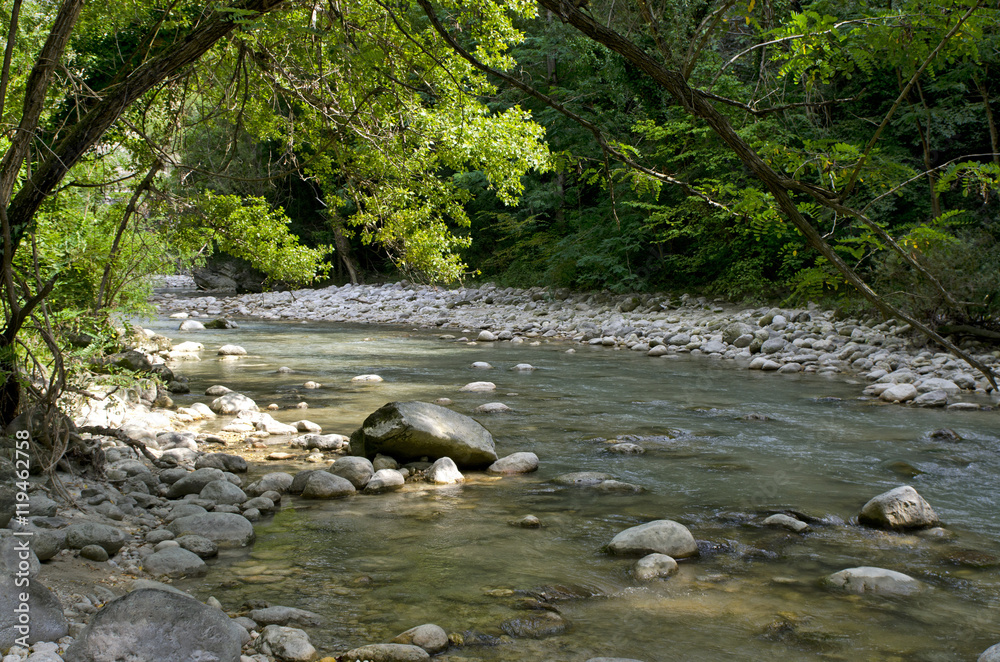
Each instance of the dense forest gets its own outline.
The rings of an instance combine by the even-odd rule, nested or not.
[[[143,310],[153,274],[189,269],[218,254],[240,258],[267,275],[269,287],[393,278],[445,282],[487,278],[505,285],[539,285],[619,291],[696,290],[734,300],[804,302],[861,295],[877,309],[935,327],[948,323],[989,329],[995,317],[1000,266],[998,242],[1000,13],[994,2],[924,0],[872,4],[834,1],[588,2],[386,2],[133,0],[122,3],[11,1],[0,17],[5,44],[0,96],[0,217],[4,233],[2,366],[7,376],[0,413],[10,421],[23,388],[54,393],[63,353],[96,351],[120,314]]]

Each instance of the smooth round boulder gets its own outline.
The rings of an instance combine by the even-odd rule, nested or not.
[[[195,463],[195,469],[210,468],[218,469],[224,472],[239,473],[246,473],[249,467],[245,459],[239,456],[220,452],[210,453],[200,456]]]
[[[431,659],[429,653],[420,646],[395,643],[388,644],[373,644],[360,647],[347,652],[342,659],[349,660],[363,660],[367,662],[418,662]]]
[[[110,556],[116,554],[126,542],[126,537],[122,531],[112,526],[96,523],[82,523],[68,526],[65,530],[66,534],[65,547],[72,549],[82,549],[88,545],[95,544],[105,549]]]
[[[426,472],[425,477],[428,482],[436,484],[454,484],[464,482],[465,478],[455,463],[448,457],[437,459]]]
[[[352,383],[378,383],[383,381],[382,377],[376,374],[364,374],[353,377],[351,380]]]
[[[217,504],[236,505],[245,502],[248,498],[241,488],[224,479],[212,481],[205,485],[199,494],[200,499],[208,499],[213,501]]]
[[[283,662],[310,662],[316,658],[317,652],[310,642],[307,633],[300,629],[277,625],[267,625],[261,632],[259,637],[254,641],[254,648],[259,652]]]
[[[901,383],[903,384],[895,384],[884,390],[879,396],[881,400],[888,402],[906,402],[915,399],[918,395],[918,389],[911,384]]]
[[[243,629],[237,625],[223,612],[184,594],[150,588],[136,590],[108,603],[96,613],[63,656],[66,662],[119,662],[123,660],[155,660],[159,662],[189,662],[196,660],[219,662],[239,662],[242,647]]]
[[[374,468],[370,460],[364,457],[349,456],[347,457],[339,458],[327,471],[332,474],[347,479],[355,488],[360,490],[364,488],[375,473]]]
[[[291,474],[284,472],[272,472],[265,475],[244,488],[244,492],[251,497],[264,496],[266,492],[273,491],[280,494],[288,491],[292,484],[294,478]]]
[[[227,344],[220,347],[217,353],[220,356],[247,356],[247,350],[240,346],[232,344]]]
[[[205,486],[214,481],[221,481],[226,479],[223,470],[207,467],[189,473],[178,480],[171,484],[167,492],[167,497],[172,499],[184,496],[190,494],[198,494],[203,490]]]
[[[168,524],[168,529],[178,537],[186,535],[197,535],[208,539],[215,543],[221,548],[243,547],[253,543],[255,536],[253,525],[244,516],[232,513],[208,512],[179,518]]]
[[[393,638],[392,643],[418,646],[433,655],[446,649],[449,644],[448,636],[445,630],[436,624],[424,624],[410,629]]]
[[[202,559],[214,557],[218,555],[218,545],[210,539],[197,535],[190,534],[178,537],[173,540],[182,548],[195,554]]]
[[[853,594],[873,594],[895,596],[906,596],[921,591],[923,587],[919,581],[903,573],[876,567],[858,567],[842,570],[827,577],[826,584]]]
[[[259,406],[250,398],[237,392],[231,392],[220,396],[211,402],[209,406],[212,411],[217,414],[237,414],[243,411],[259,411]]]
[[[435,404],[413,401],[388,403],[367,417],[360,428],[351,435],[351,453],[372,459],[380,453],[394,458],[402,464],[426,457],[433,460],[448,456],[461,468],[484,468],[497,459],[493,437],[484,427],[471,418]]]
[[[494,383],[486,381],[478,381],[469,383],[459,389],[462,392],[488,392],[496,390],[496,386]]]
[[[328,499],[346,497],[356,493],[356,488],[347,478],[320,470],[309,472],[301,493],[302,497],[308,499]]]
[[[200,556],[179,546],[164,547],[143,559],[143,570],[156,577],[169,577],[174,578],[186,576],[195,577],[207,574],[207,566]],[[165,541],[165,543],[175,543],[175,541]]]
[[[537,455],[532,452],[518,452],[506,456],[497,460],[488,467],[487,471],[492,474],[511,475],[529,473],[538,470],[539,462]]]
[[[107,551],[102,546],[95,544],[89,544],[80,549],[80,557],[97,562],[102,562],[107,561],[110,557]]]
[[[978,657],[977,662],[1000,662],[1000,643],[999,643],[992,646],[986,650]]]
[[[616,555],[645,555],[653,553],[665,554],[675,559],[692,557],[698,555],[698,547],[690,531],[684,526],[672,520],[657,520],[624,530],[616,535],[608,545],[608,551]]]
[[[637,561],[633,571],[636,579],[643,581],[669,576],[677,572],[678,565],[675,559],[668,555],[658,553],[654,553],[646,556]]]
[[[787,515],[779,513],[768,517],[762,523],[766,526],[778,528],[783,528],[798,533],[805,533],[811,531],[810,527],[807,523]]]
[[[940,521],[931,506],[910,486],[906,485],[894,489],[874,497],[864,505],[858,517],[860,523],[870,527],[898,530],[925,528],[937,525]]]
[[[375,472],[364,488],[364,493],[376,494],[394,491],[402,488],[405,483],[405,479],[401,472],[394,469],[381,469]]]

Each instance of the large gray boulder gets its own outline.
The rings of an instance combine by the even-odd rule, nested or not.
[[[206,605],[191,597],[177,593],[149,588],[134,591],[105,605],[93,618],[64,655],[65,662],[112,662],[150,660],[161,662],[240,662],[243,631],[220,610]]]
[[[689,530],[684,526],[672,520],[658,520],[627,529],[617,534],[608,545],[608,550],[615,555],[646,555],[654,553],[664,554],[676,559],[696,556],[698,552],[697,544]]]
[[[360,428],[351,435],[351,454],[373,458],[379,453],[390,456],[402,463],[418,460],[424,457],[434,460],[449,456],[460,468],[485,468],[497,460],[494,441],[488,430],[471,418],[443,407],[428,403],[414,401],[388,403],[367,417]]]
[[[854,594],[869,594],[904,596],[919,592],[922,588],[921,582],[903,573],[876,567],[857,567],[843,570],[826,577],[826,581],[829,585]]]
[[[931,527],[939,524],[939,519],[929,504],[910,486],[901,486],[873,498],[864,505],[857,520],[862,524],[878,528],[901,530]]]
[[[229,548],[246,546],[253,543],[255,536],[253,525],[245,517],[234,513],[209,512],[177,518],[166,527],[178,537],[186,535],[198,535],[213,541],[221,548]]]
[[[236,505],[247,501],[248,497],[240,488],[227,480],[226,479],[210,481],[199,493],[200,498],[210,500],[218,504]]]
[[[4,651],[13,646],[18,638],[27,636],[27,642],[54,641],[68,634],[67,623],[60,600],[38,580],[39,561],[31,549],[33,542],[30,537],[16,538],[10,537],[0,542],[0,651]],[[25,613],[30,619],[28,626],[20,622]],[[27,580],[27,586],[17,586],[17,579]],[[23,594],[27,594],[27,601],[22,603]],[[22,559],[22,555],[29,557]]]

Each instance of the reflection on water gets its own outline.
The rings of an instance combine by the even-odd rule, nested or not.
[[[255,548],[226,555],[195,591],[234,608],[250,598],[319,611],[328,621],[309,633],[320,651],[333,651],[389,639],[409,627],[430,621],[488,645],[463,647],[458,656],[478,660],[582,660],[601,655],[642,659],[969,660],[1000,639],[1000,495],[997,412],[949,413],[857,402],[858,385],[812,375],[777,375],[737,370],[703,357],[658,360],[603,348],[580,347],[566,355],[567,345],[453,344],[429,334],[376,328],[250,322],[238,330],[182,334],[206,345],[205,360],[180,365],[196,393],[217,382],[285,408],[305,400],[310,409],[275,412],[286,423],[306,416],[330,432],[349,434],[371,411],[392,400],[453,398],[455,410],[469,414],[481,403],[502,400],[513,412],[478,418],[495,434],[499,454],[531,449],[542,459],[538,473],[504,480],[475,474],[459,488],[411,484],[401,492],[322,503],[290,499],[279,514],[259,525]],[[663,517],[689,526],[704,551],[669,579],[640,584],[631,577],[632,560],[606,556],[601,547],[623,528]],[[889,534],[859,528],[850,522],[867,498],[908,482],[934,506],[953,536]],[[839,569],[870,564],[905,572],[926,583],[924,594],[905,599],[846,596],[824,590],[819,579]],[[499,638],[499,623],[520,616],[541,592],[571,625],[567,633],[538,640]],[[562,472],[602,471],[646,489],[640,494],[603,494],[550,482]],[[760,526],[764,515],[790,509],[813,519],[813,532],[803,536]],[[603,440],[627,436],[647,449],[642,455],[610,455]],[[213,349],[230,342],[244,346],[251,355],[239,361],[217,361]],[[460,393],[462,384],[487,379],[498,384],[495,393]],[[930,432],[948,426],[965,438],[959,443],[931,440]],[[541,518],[542,529],[521,529],[508,523],[529,513]],[[382,384],[352,385],[349,378],[369,372],[383,376]],[[519,362],[539,367],[530,374],[508,370]],[[471,369],[472,361],[488,361],[494,370]],[[308,379],[325,385],[316,391],[301,388]],[[179,338],[164,321],[153,327]],[[207,398],[176,397],[179,405]]]

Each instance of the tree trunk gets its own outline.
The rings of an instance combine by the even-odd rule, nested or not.
[[[996,165],[1000,165],[1000,138],[998,138],[998,132],[996,123],[991,108],[989,95],[987,87],[977,76],[973,76],[974,81],[981,96],[982,96],[991,142],[992,160]],[[986,72],[988,81],[988,66]]]

